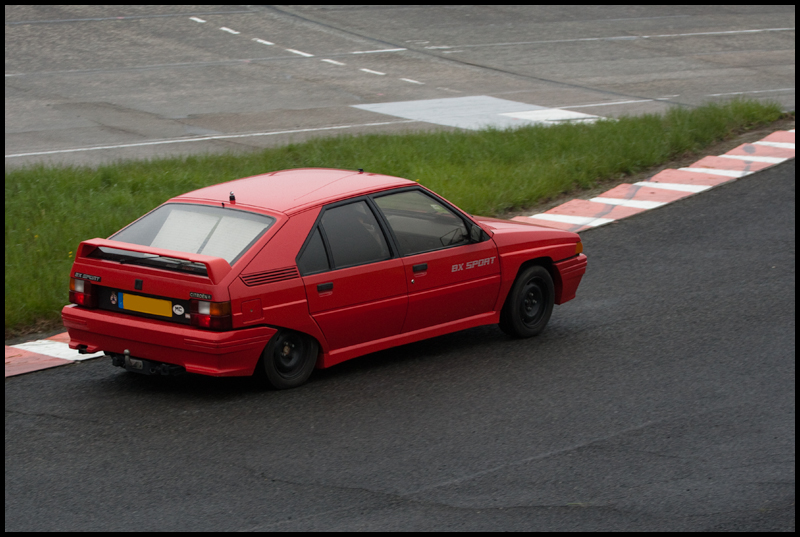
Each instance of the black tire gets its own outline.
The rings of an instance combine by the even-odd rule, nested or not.
[[[318,343],[312,338],[298,332],[280,329],[272,338],[267,345],[262,355],[260,365],[260,372],[264,374],[271,385],[278,390],[297,387],[305,383],[311,374],[315,366],[318,353]]]
[[[552,278],[546,267],[536,265],[527,268],[519,274],[511,289],[501,312],[499,327],[506,333],[514,337],[526,338],[538,335],[543,331],[549,320],[553,309],[555,292]]]

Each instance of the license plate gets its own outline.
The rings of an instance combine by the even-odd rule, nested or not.
[[[172,302],[168,300],[157,299],[119,292],[118,295],[118,305],[121,309],[154,315],[168,317],[172,317]]]

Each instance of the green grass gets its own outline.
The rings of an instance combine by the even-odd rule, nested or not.
[[[323,138],[245,155],[210,155],[142,161],[128,161],[96,168],[37,166],[5,172],[5,332],[22,330],[38,321],[58,320],[60,309],[67,301],[68,274],[79,241],[97,237],[105,237],[171,197],[204,186],[276,170],[301,167],[357,168],[417,180],[472,214],[491,215],[531,205],[562,193],[593,186],[596,182],[639,172],[733,135],[781,118],[780,106],[737,99],[725,104],[710,104],[694,109],[672,109],[663,115],[647,115],[581,124],[470,132],[442,132],[396,135],[369,135]]]

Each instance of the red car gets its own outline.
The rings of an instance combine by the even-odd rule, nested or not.
[[[269,173],[211,186],[173,198],[108,238],[81,242],[70,278],[70,304],[61,311],[72,348],[84,353],[105,352],[116,366],[146,374],[196,373],[217,376],[263,375],[274,388],[292,388],[305,382],[314,368],[326,368],[346,360],[380,350],[493,322],[513,337],[529,337],[542,332],[555,305],[573,299],[587,263],[578,234],[496,219],[472,217],[414,181],[378,174],[329,169],[300,169]]]

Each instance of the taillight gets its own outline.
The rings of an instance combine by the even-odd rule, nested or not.
[[[228,330],[232,329],[232,324],[231,307],[230,302],[213,302],[194,300],[190,301],[191,324],[197,327],[214,330]]]
[[[93,291],[92,283],[88,281],[74,278],[70,278],[69,302],[88,308],[97,308],[97,295]]]

